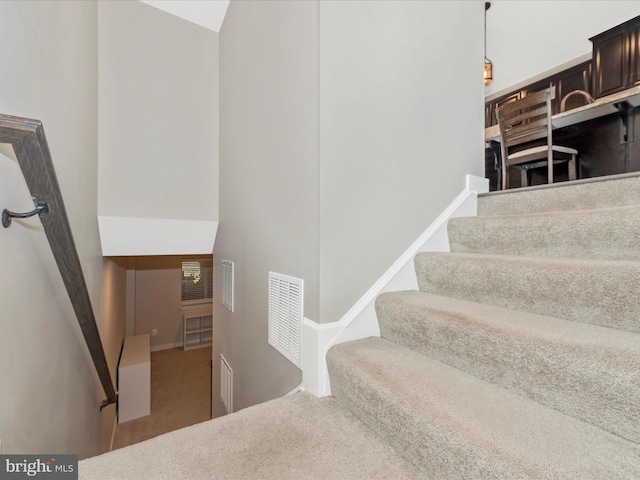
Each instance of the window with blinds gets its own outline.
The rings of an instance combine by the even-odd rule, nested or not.
[[[181,296],[182,304],[190,304],[208,302],[212,301],[213,271],[213,262],[211,258],[191,259],[182,259],[182,282],[181,280],[182,289]]]

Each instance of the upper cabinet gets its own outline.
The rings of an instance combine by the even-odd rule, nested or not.
[[[570,68],[561,72],[555,76],[556,92],[555,106],[554,113],[558,113],[580,107],[586,104],[589,101],[583,95],[575,94],[568,96],[571,92],[582,91],[591,94],[592,64],[588,61]],[[562,101],[565,100],[564,108],[562,108]]]
[[[637,17],[631,26],[629,35],[630,41],[630,81],[631,85],[637,85],[640,81],[640,17]]]
[[[593,45],[593,96],[597,98],[621,91],[640,83],[640,16],[591,38]]]

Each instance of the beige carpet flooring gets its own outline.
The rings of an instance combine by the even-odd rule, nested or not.
[[[168,432],[209,420],[211,416],[211,371],[209,364],[211,357],[211,348],[202,348],[186,351],[179,349],[163,350],[151,353],[151,415],[117,425],[114,439],[113,450],[149,439]]]
[[[304,391],[244,409],[229,415],[160,436],[145,442],[79,461],[79,479],[84,480],[322,480],[417,480],[425,477],[379,437],[366,427],[352,414],[339,406],[333,398],[316,399]]]

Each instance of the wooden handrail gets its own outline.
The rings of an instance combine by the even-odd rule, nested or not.
[[[116,402],[116,394],[111,378],[78,254],[73,237],[42,123],[38,120],[29,119],[0,114],[0,143],[8,143],[12,145],[19,165],[22,171],[31,195],[35,200],[46,203],[48,211],[38,213],[59,270],[103,388],[107,398],[102,403],[100,409]]]

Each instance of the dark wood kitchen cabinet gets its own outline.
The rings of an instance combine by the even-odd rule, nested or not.
[[[640,83],[640,16],[639,16],[589,39],[593,44],[593,97],[598,98],[624,90]]]
[[[562,100],[570,93],[577,90],[581,90],[591,94],[592,64],[590,60],[563,71],[554,77],[556,88],[556,98],[554,108],[554,113],[559,113],[562,111],[561,106]],[[566,111],[586,105],[589,101],[582,95],[575,94],[566,99],[564,111]]]
[[[629,76],[631,85],[636,85],[640,83],[640,18],[639,16],[631,26],[629,31],[630,45],[630,59]]]

